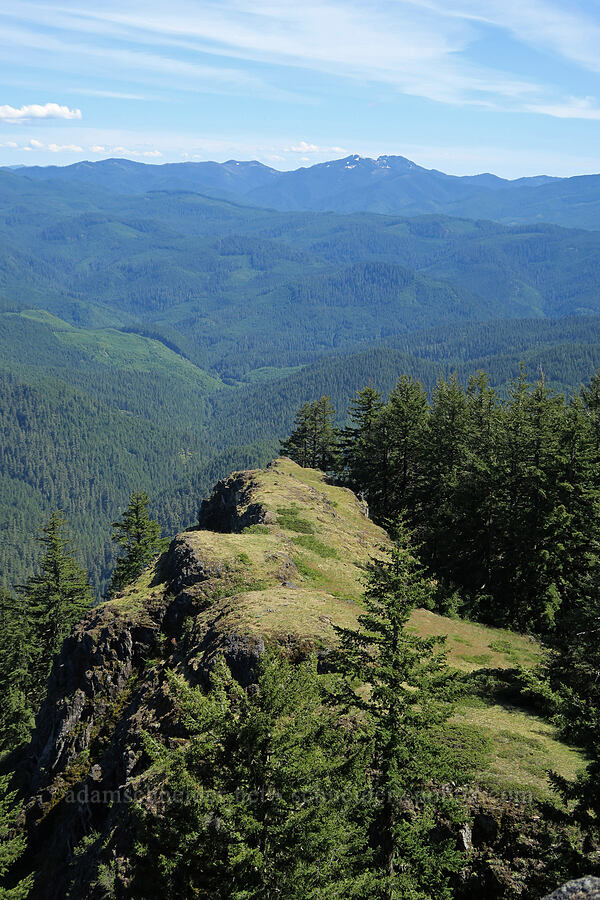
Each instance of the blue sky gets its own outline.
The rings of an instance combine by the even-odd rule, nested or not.
[[[542,173],[561,175],[600,172],[600,0],[550,2],[546,0],[340,0],[219,0],[115,2],[3,0],[0,10],[0,164],[67,164],[78,160],[123,156],[147,162],[197,160],[255,159],[286,170],[354,153],[371,156],[394,154],[408,156],[420,164],[458,174],[492,171],[509,178]]]

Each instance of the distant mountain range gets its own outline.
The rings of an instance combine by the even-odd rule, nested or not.
[[[287,211],[371,212],[392,215],[443,214],[474,219],[489,219],[508,224],[543,222],[588,229],[600,229],[600,175],[557,178],[543,175],[510,181],[488,173],[459,177],[424,168],[401,156],[384,156],[374,159],[353,156],[287,172],[281,172],[255,161],[189,162],[155,165],[120,159],[109,159],[96,162],[79,162],[70,166],[26,167],[10,170],[15,176],[58,184],[68,182],[126,194],[166,191],[195,192],[248,205]]]
[[[100,594],[112,565],[110,529],[132,490],[146,489],[168,534],[196,520],[199,498],[229,470],[262,465],[276,453],[301,403],[330,394],[343,424],[346,405],[356,390],[370,383],[387,395],[402,372],[411,373],[431,389],[441,373],[455,372],[462,380],[481,367],[504,389],[523,361],[533,378],[540,367],[551,385],[573,389],[600,368],[600,239],[596,179],[529,179],[510,183],[491,175],[457,178],[425,170],[401,158],[350,158],[283,174],[257,163],[146,165],[125,160],[0,171],[0,551],[0,574],[7,583],[22,583],[31,572],[38,550],[35,535],[54,508],[63,510],[78,535],[81,554]],[[549,191],[555,191],[553,207],[579,227],[489,220],[493,203],[511,205],[524,218],[552,218]],[[416,216],[326,211],[379,204],[430,211]],[[472,218],[430,210],[472,206]]]

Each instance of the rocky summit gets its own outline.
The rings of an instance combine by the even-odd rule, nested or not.
[[[31,743],[9,760],[24,798],[23,816],[36,873],[32,896],[41,900],[143,896],[132,891],[140,815],[155,815],[162,784],[148,747],[186,747],[189,737],[174,683],[205,686],[221,658],[234,679],[253,696],[259,659],[270,644],[280,647],[286,660],[301,661],[314,653],[321,673],[328,673],[338,636],[334,626],[355,627],[362,608],[365,562],[382,553],[390,539],[370,518],[366,504],[349,489],[332,484],[324,474],[280,457],[264,469],[238,472],[219,482],[200,506],[198,524],[177,535],[163,554],[128,588],[92,609],[68,637],[54,663]],[[469,866],[456,884],[456,900],[478,897],[495,900],[543,875],[550,837],[541,804],[553,797],[544,764],[571,778],[584,764],[579,752],[561,743],[555,727],[513,703],[515,667],[533,667],[540,657],[540,646],[528,637],[415,608],[407,628],[424,637],[446,636],[447,659],[459,678],[471,679],[476,693],[458,706],[443,739],[459,765],[475,754],[480,771],[467,793],[453,767],[447,787],[464,807],[464,816],[442,834],[468,855]],[[482,705],[475,688],[480,677],[497,685],[498,691]],[[532,767],[532,746],[542,763]],[[525,829],[529,834],[527,848],[520,841]]]
[[[369,518],[366,505],[349,490],[328,484],[322,473],[301,468],[288,459],[278,459],[264,470],[240,472],[219,483],[200,509],[199,525],[176,536],[168,550],[129,589],[92,610],[66,642],[53,668],[48,690],[26,758],[19,761],[19,775],[29,783],[26,811],[32,851],[40,855],[36,897],[64,898],[70,884],[80,884],[70,896],[89,895],[83,884],[90,867],[89,856],[110,853],[125,866],[132,839],[130,804],[143,788],[140,779],[147,766],[143,745],[143,733],[178,738],[182,733],[171,702],[165,671],[177,670],[196,683],[205,679],[218,653],[222,653],[236,678],[245,686],[252,681],[256,660],[267,642],[277,642],[299,659],[314,649],[324,664],[335,639],[333,624],[354,624],[359,608],[362,566],[388,538]],[[70,853],[90,831],[99,837],[80,859],[79,873]]]

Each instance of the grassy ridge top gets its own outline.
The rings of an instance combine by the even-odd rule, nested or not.
[[[233,474],[211,501],[222,505],[230,490],[239,517],[252,511],[257,521],[236,533],[193,529],[179,535],[175,542],[184,553],[188,565],[202,573],[193,586],[185,588],[199,600],[185,650],[186,663],[194,666],[206,635],[216,635],[216,648],[230,646],[232,641],[252,646],[269,639],[293,648],[324,650],[336,643],[335,625],[355,627],[361,608],[363,566],[387,541],[387,535],[368,518],[365,506],[351,491],[329,484],[322,472],[301,468],[286,458],[276,460],[265,469]],[[581,753],[560,741],[556,729],[532,710],[493,698],[465,696],[459,703],[453,722],[488,739],[490,750],[481,783],[505,790],[525,791],[555,800],[546,772],[552,769],[570,778],[585,764]],[[542,660],[543,648],[527,636],[417,609],[408,626],[422,636],[447,635],[448,663],[460,673],[533,667]],[[111,604],[117,613],[144,619],[146,605],[156,601],[161,568],[147,571],[138,582]]]

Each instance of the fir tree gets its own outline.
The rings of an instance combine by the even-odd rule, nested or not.
[[[569,515],[561,494],[568,462],[567,454],[568,440],[564,397],[552,393],[541,378],[531,389],[522,371],[519,379],[513,384],[506,409],[500,450],[501,462],[498,474],[497,507],[498,528],[494,569],[495,590],[503,608],[494,609],[494,616],[502,616],[506,624],[521,629],[545,633],[553,627],[565,593],[563,574],[571,543]]]
[[[325,472],[336,468],[338,448],[338,435],[334,425],[335,411],[329,397],[323,395],[320,399],[302,406],[295,419],[295,427],[288,439],[281,444],[281,452],[291,458],[300,465],[304,467],[318,468]]]
[[[349,812],[352,795],[346,788],[353,785],[356,763],[349,736],[337,726],[330,710],[323,707],[314,658],[296,666],[273,651],[261,659],[256,688],[246,691],[235,682],[222,659],[214,669],[210,691],[205,694],[173,676],[169,681],[191,739],[189,745],[180,751],[169,751],[153,742],[155,766],[167,768],[169,796],[173,797],[159,818],[144,816],[143,863],[137,878],[144,880],[144,867],[158,855],[158,875],[162,896],[270,900],[277,898],[352,898],[362,883],[353,866],[364,847],[364,836],[352,825]]]
[[[33,724],[33,716],[27,700],[29,655],[28,651],[27,618],[27,610],[23,601],[12,596],[5,588],[0,593],[0,696],[2,700],[0,707],[0,754],[10,751],[27,740]]]
[[[446,520],[443,538],[444,558],[440,559],[436,574],[446,580],[447,584],[459,584],[466,595],[471,597],[471,609],[489,606],[492,590],[491,565],[496,529],[498,450],[502,419],[502,412],[498,395],[490,386],[488,376],[481,372],[470,378],[466,391],[464,410],[461,416],[464,426],[461,437],[459,454],[456,459],[451,492],[447,497]],[[438,554],[442,545],[438,540]]]
[[[42,696],[54,656],[58,653],[64,639],[92,604],[92,594],[87,575],[79,565],[69,549],[69,542],[65,534],[65,523],[60,513],[54,513],[43,530],[41,541],[45,548],[45,553],[41,562],[39,573],[30,579],[23,591],[30,634],[30,655],[29,680],[31,700],[35,708]]]
[[[450,676],[441,647],[442,638],[420,638],[405,627],[415,606],[428,604],[431,590],[413,553],[405,533],[399,527],[393,546],[368,565],[364,613],[360,615],[358,629],[337,629],[341,642],[339,663],[344,679],[341,697],[349,708],[361,710],[371,735],[370,770],[374,797],[382,799],[371,806],[366,824],[373,841],[374,858],[370,873],[370,896],[376,897],[418,900],[450,898],[449,874],[459,867],[460,857],[449,842],[437,842],[434,833],[437,816],[446,805],[430,798],[438,771],[430,740],[433,731],[447,721],[452,712]],[[455,813],[448,807],[444,811],[450,814]]]
[[[385,427],[385,437],[388,449],[390,472],[383,474],[380,490],[381,499],[377,507],[378,518],[382,521],[392,521],[401,515],[407,515],[409,519],[413,518],[415,498],[422,464],[423,438],[428,413],[427,402],[427,395],[422,385],[408,376],[402,375],[391,394],[382,416]]]
[[[22,857],[26,847],[25,839],[18,832],[16,828],[16,821],[21,809],[20,804],[15,802],[16,792],[9,790],[10,776],[4,774],[0,779],[0,900],[24,900],[29,894],[34,876],[29,876],[8,888],[10,873],[13,865]]]
[[[382,482],[389,481],[389,463],[388,440],[382,440],[381,415],[384,405],[381,395],[370,386],[358,392],[350,404],[348,412],[349,425],[342,432],[340,442],[341,451],[340,455],[341,475],[351,489],[364,493],[370,508],[375,507]]]
[[[113,523],[113,542],[123,550],[123,555],[117,560],[109,588],[109,595],[121,590],[139,577],[143,570],[163,548],[164,542],[161,538],[161,529],[158,522],[150,518],[148,513],[149,499],[145,492],[132,492],[128,506],[121,520]]]
[[[453,554],[452,549],[456,534],[453,518],[455,497],[458,485],[459,468],[464,458],[467,432],[466,403],[465,393],[454,376],[447,380],[439,379],[434,392],[424,440],[423,466],[426,473],[426,483],[421,487],[420,496],[422,508],[421,513],[424,522],[425,552],[427,561],[434,567],[443,571]]]
[[[288,438],[281,443],[281,453],[289,457],[298,464],[304,468],[311,466],[313,456],[312,449],[311,424],[312,414],[311,404],[305,402],[296,415],[294,422],[294,429]]]

